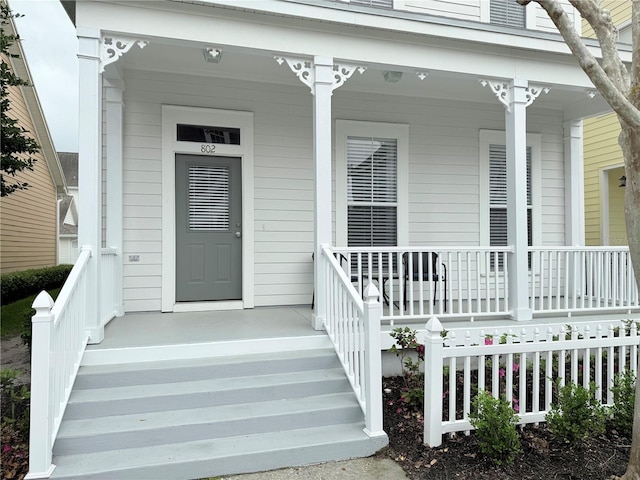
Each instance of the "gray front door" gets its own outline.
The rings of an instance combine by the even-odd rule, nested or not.
[[[241,300],[242,288],[242,257],[241,160],[237,158],[176,154],[176,300],[180,302],[193,301]]]

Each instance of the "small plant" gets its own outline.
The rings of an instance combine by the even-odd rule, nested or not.
[[[400,359],[402,366],[402,374],[405,386],[401,393],[401,397],[405,403],[417,409],[422,409],[424,397],[424,375],[420,368],[424,360],[425,346],[417,342],[416,336],[417,332],[407,327],[399,327],[392,330],[390,334],[395,341],[394,345],[389,349]]]
[[[522,451],[519,435],[516,428],[519,418],[510,404],[504,397],[499,399],[495,398],[482,389],[472,402],[472,407],[469,417],[471,425],[475,428],[481,452],[489,457],[498,465],[505,463],[509,464],[513,462],[516,454]]]
[[[618,374],[614,378],[614,384],[612,388],[614,402],[611,408],[612,418],[612,424],[621,434],[630,436],[632,432],[635,398],[635,392],[636,376],[632,371],[628,370]]]
[[[588,389],[574,383],[569,383],[563,387],[559,387],[559,380],[555,380],[558,391],[557,402],[552,404],[552,408],[545,418],[549,429],[553,435],[567,442],[580,441],[592,435],[604,433],[606,424],[606,409],[595,397],[596,384],[592,381]]]
[[[19,386],[14,384],[21,372],[14,369],[2,369],[0,372],[0,395],[2,399],[2,424],[11,423],[15,424],[20,430],[28,432],[30,391],[28,387],[24,385]]]

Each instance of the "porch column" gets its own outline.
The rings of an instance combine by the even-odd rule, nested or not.
[[[86,275],[87,279],[85,325],[90,337],[89,343],[100,343],[104,337],[104,329],[101,325],[99,310],[100,251],[102,243],[102,222],[101,197],[102,187],[101,142],[101,93],[100,56],[100,29],[80,27],[76,30],[79,41],[79,96],[80,100],[78,137],[79,167],[79,202],[78,239],[79,247],[89,248],[92,256],[86,267]]]
[[[583,133],[581,120],[564,121],[564,154],[565,176],[565,245],[570,246],[584,246],[585,242],[584,223],[584,176],[583,153]]]
[[[509,82],[509,94],[510,100],[505,114],[506,146],[507,200],[507,244],[514,246],[514,252],[509,261],[508,268],[510,306],[513,318],[519,321],[532,319],[532,311],[529,304],[528,287],[528,238],[527,215],[527,202],[526,131],[526,115],[528,84],[526,80],[514,79]]]
[[[117,316],[124,316],[123,301],[123,247],[122,243],[123,233],[123,170],[122,147],[123,125],[123,99],[124,85],[121,80],[105,80],[106,120],[106,174],[107,178],[106,187],[107,191],[106,216],[106,246],[115,249],[117,253],[113,274],[114,298],[114,311]]]
[[[317,301],[313,318],[313,327],[317,330],[322,329],[326,318],[327,306],[325,300],[326,286],[324,269],[320,268],[322,255],[322,246],[331,244],[332,239],[331,176],[331,152],[332,142],[331,119],[331,99],[333,87],[333,58],[316,56],[314,60],[315,77],[313,87],[314,98],[313,109],[313,148],[315,183],[314,208],[315,244],[314,281]]]
[[[583,132],[581,119],[564,122],[564,154],[565,176],[565,246],[585,246],[584,203],[584,176],[583,153]],[[569,299],[570,305],[579,294],[577,290],[580,282],[576,277],[579,266],[579,256],[571,255],[569,259],[568,270],[566,274],[568,278],[568,292],[564,293]]]

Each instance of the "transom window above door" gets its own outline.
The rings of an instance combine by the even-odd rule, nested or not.
[[[408,205],[407,193],[408,175],[408,125],[337,120],[336,125],[336,240],[338,245],[358,247],[377,246],[395,246],[407,243],[408,231],[407,213]]]
[[[240,145],[241,136],[239,128],[182,124],[177,124],[176,140],[186,142],[219,144],[236,145]]]

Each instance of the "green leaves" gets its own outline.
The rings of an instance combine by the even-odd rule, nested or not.
[[[34,163],[36,159],[31,156],[39,151],[39,144],[28,135],[29,131],[19,125],[18,120],[9,116],[11,109],[9,94],[10,87],[30,87],[29,83],[15,74],[4,59],[0,65],[0,142],[1,148],[0,171],[0,196],[5,197],[19,190],[23,190],[29,187],[28,183],[15,177],[17,174],[26,170],[33,171]],[[18,35],[6,33],[11,18],[18,16],[11,12],[7,4],[3,3],[0,6],[0,22],[2,26],[0,30],[0,53],[9,58],[18,58],[19,56],[11,51],[11,46],[20,40]]]

